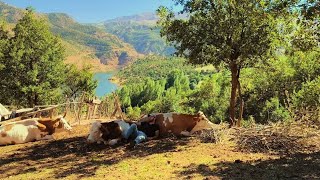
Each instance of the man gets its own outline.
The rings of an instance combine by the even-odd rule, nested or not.
[[[129,137],[132,137],[133,141],[130,142],[129,148],[134,148],[135,146],[136,145],[148,139],[153,139],[158,137],[160,128],[159,125],[155,124],[153,123],[155,122],[142,122],[138,127],[136,124],[132,124],[128,130],[126,132],[124,136],[125,139],[129,139]]]

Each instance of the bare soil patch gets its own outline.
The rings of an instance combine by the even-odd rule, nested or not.
[[[33,142],[24,144],[0,147],[0,179],[54,179],[58,178],[69,179],[145,179],[262,179],[320,179],[320,152],[318,148],[307,151],[303,151],[295,153],[282,153],[276,154],[272,153],[243,151],[239,150],[235,142],[204,143],[199,137],[180,138],[174,137],[168,137],[143,143],[132,150],[127,150],[127,144],[123,143],[115,147],[111,147],[101,144],[86,144],[86,138],[89,129],[89,125],[80,125],[74,127],[74,131],[70,134],[66,132],[55,135],[57,140]]]

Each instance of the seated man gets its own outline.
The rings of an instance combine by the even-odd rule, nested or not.
[[[136,124],[132,124],[128,130],[126,132],[124,136],[125,139],[129,139],[129,137],[132,137],[134,140],[130,142],[129,148],[134,148],[135,145],[147,140],[148,139],[152,139],[158,137],[159,133],[159,126],[156,124],[151,123],[147,122],[142,122],[141,125],[140,124],[138,128]]]

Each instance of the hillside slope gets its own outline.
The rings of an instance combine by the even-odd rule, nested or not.
[[[48,14],[37,14],[46,19],[47,19],[53,33],[61,37],[66,48],[67,56],[66,62],[68,62],[78,65],[83,66],[83,63],[92,65],[95,67],[93,68],[100,67],[94,71],[100,71],[100,69],[105,69],[104,65],[108,65],[106,69],[113,69],[126,64],[141,56],[130,44],[124,42],[114,35],[108,33],[94,26],[88,25],[83,25],[75,21],[68,15],[61,13],[50,13]],[[23,17],[24,10],[10,6],[4,3],[0,2],[0,17],[1,17],[10,24],[15,24],[19,19]]]

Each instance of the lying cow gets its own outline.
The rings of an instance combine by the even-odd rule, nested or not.
[[[160,135],[165,135],[171,133],[178,136],[181,135],[185,136],[189,136],[195,132],[200,130],[207,129],[211,128],[213,125],[206,117],[203,113],[204,112],[199,111],[196,115],[182,114],[173,112],[169,113],[162,113],[152,114],[142,118],[139,122],[146,122],[153,121],[160,126]]]
[[[63,130],[70,130],[72,129],[68,122],[64,119],[65,115],[63,116],[59,116],[55,119],[45,118],[40,118],[28,119],[1,125],[0,128],[0,145],[19,144],[33,141],[42,140],[48,140],[53,139],[52,134]]]
[[[92,143],[96,142],[100,144],[102,142],[106,143],[104,144],[115,145],[120,140],[124,137],[124,132],[125,132],[129,129],[131,122],[129,122],[122,120],[117,120],[109,122],[105,122],[97,121],[93,122],[87,140],[88,143]]]

